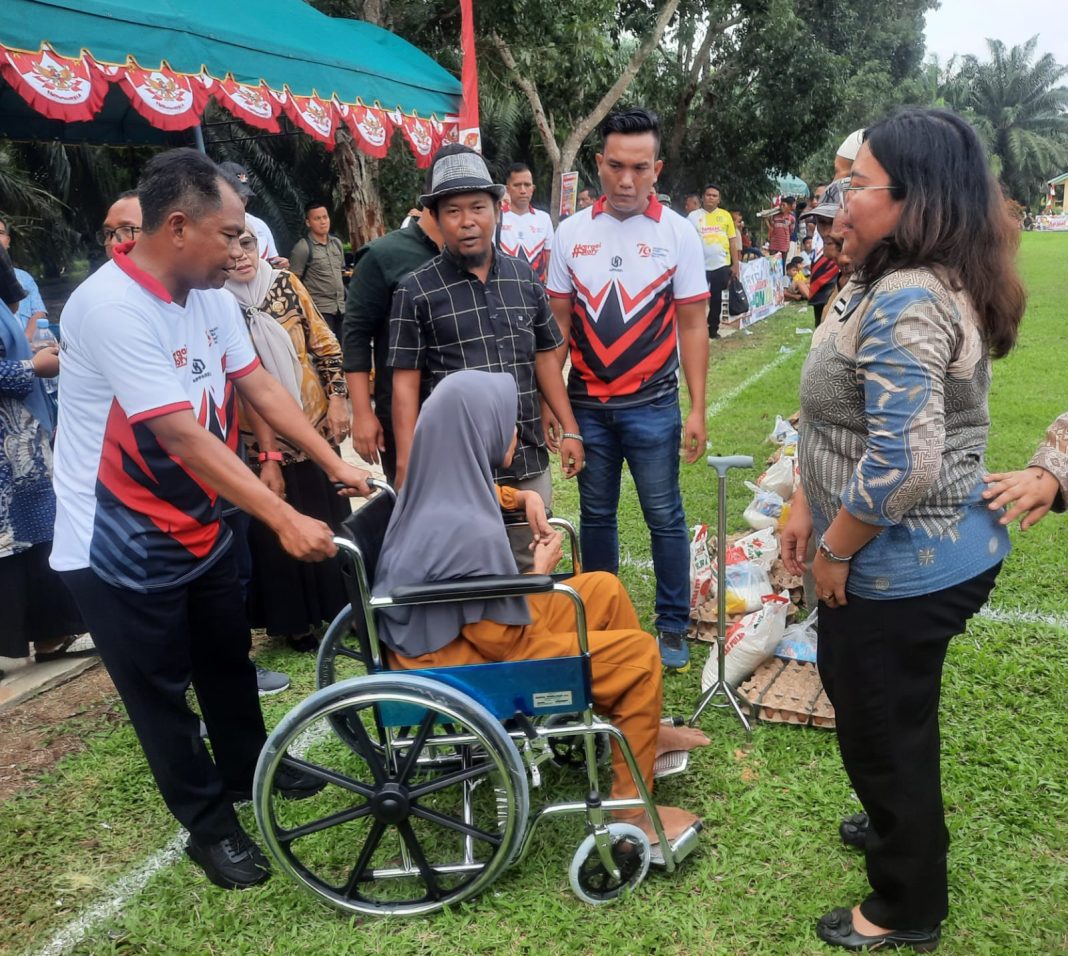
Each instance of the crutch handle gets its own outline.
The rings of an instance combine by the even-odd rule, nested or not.
[[[712,456],[708,456],[706,460],[708,465],[716,470],[720,477],[726,477],[727,471],[733,468],[753,468],[754,460],[752,456],[739,455],[722,457]]]

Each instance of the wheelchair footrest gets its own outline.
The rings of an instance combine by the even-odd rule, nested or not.
[[[654,779],[664,779],[685,772],[688,767],[691,752],[685,750],[667,751],[658,756],[654,763],[653,773]]]
[[[704,828],[700,820],[693,825],[687,828],[670,847],[676,865],[680,864],[697,847],[700,832]],[[662,848],[658,844],[651,847],[650,865],[663,868],[666,864]]]

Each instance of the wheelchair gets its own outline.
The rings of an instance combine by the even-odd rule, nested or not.
[[[377,493],[347,519],[336,542],[350,602],[325,633],[317,661],[317,691],[291,710],[269,736],[256,768],[253,792],[254,811],[264,844],[282,871],[324,901],[344,911],[366,915],[422,915],[473,898],[524,857],[539,824],[550,817],[583,813],[587,831],[570,864],[569,879],[574,892],[588,904],[605,904],[626,896],[642,882],[653,864],[671,873],[698,843],[699,823],[670,843],[627,741],[618,729],[593,714],[584,604],[558,574],[479,577],[400,587],[387,596],[371,597],[370,586],[395,498],[392,488],[376,481]],[[376,633],[375,611],[383,607],[528,595],[556,591],[574,605],[578,638],[575,656],[391,672]],[[531,786],[538,786],[545,763],[568,764],[586,777],[583,798],[531,809]],[[639,794],[626,800],[603,797],[600,777],[611,739],[619,745]],[[304,771],[321,781],[321,789],[309,799],[290,801],[275,787],[275,776],[282,766]],[[611,819],[611,810],[645,809],[660,840],[654,848],[641,828]],[[554,517],[550,523],[568,533],[574,570],[580,570],[573,527]],[[685,761],[657,769],[659,777],[685,770]]]

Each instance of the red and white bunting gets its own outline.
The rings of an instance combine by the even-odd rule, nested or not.
[[[383,158],[387,153],[394,126],[382,110],[358,104],[349,108],[344,119],[356,143],[361,150],[372,157]]]
[[[238,118],[251,125],[262,130],[273,133],[279,132],[277,117],[281,108],[277,100],[269,95],[269,90],[263,86],[252,86],[238,83],[230,77],[223,81],[215,83],[213,92],[218,102]]]
[[[402,120],[401,129],[415,156],[417,167],[426,168],[431,165],[433,154],[436,148],[434,132],[429,120],[413,116],[404,116]]]
[[[132,107],[153,126],[167,130],[181,130],[190,128],[198,124],[209,94],[204,84],[195,77],[174,72],[164,63],[159,70],[145,70],[129,65],[122,73],[121,84],[126,91]]]
[[[295,124],[315,139],[323,143],[329,151],[333,151],[335,144],[334,138],[338,121],[338,117],[331,101],[324,102],[317,96],[297,96],[287,91],[288,95],[282,102],[282,109]]]
[[[403,113],[400,109],[342,103],[335,98],[326,101],[316,95],[294,95],[287,87],[280,90],[235,81],[230,74],[221,80],[206,73],[193,75],[176,72],[165,62],[157,69],[143,68],[131,57],[126,64],[99,63],[87,52],[76,58],[61,56],[45,43],[39,52],[12,51],[0,43],[0,74],[31,108],[47,118],[65,122],[89,122],[99,114],[111,84],[116,84],[124,91],[132,107],[152,126],[169,131],[189,129],[200,122],[208,100],[212,97],[237,118],[263,131],[279,133],[278,115],[283,111],[296,126],[332,150],[339,124],[347,125],[359,149],[378,159],[387,154],[395,129],[400,129],[421,168],[429,166],[434,152],[443,142],[453,142],[462,137],[456,114],[428,119]]]
[[[459,116],[451,114],[445,116],[442,122],[443,130],[441,138],[442,144],[459,142]]]
[[[60,56],[46,46],[36,53],[23,53],[0,47],[0,71],[6,80],[34,110],[48,118],[65,122],[89,122],[101,108],[109,86],[109,81],[88,55],[73,59]]]

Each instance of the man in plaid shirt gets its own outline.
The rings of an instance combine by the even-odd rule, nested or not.
[[[443,252],[401,281],[393,297],[388,365],[393,369],[393,412],[397,458],[397,484],[403,483],[424,379],[431,389],[449,373],[464,369],[511,373],[520,393],[517,419],[518,445],[511,467],[497,471],[497,481],[524,492],[533,491],[550,507],[552,489],[548,455],[541,424],[542,398],[564,427],[561,454],[565,477],[572,477],[581,469],[584,457],[581,441],[562,378],[556,350],[564,343],[550,310],[544,289],[527,263],[494,249],[493,241],[504,187],[493,183],[480,155],[465,147],[449,144],[435,155],[430,192],[419,199],[438,225],[444,242]],[[512,539],[520,570],[529,567],[529,533],[524,540]]]

